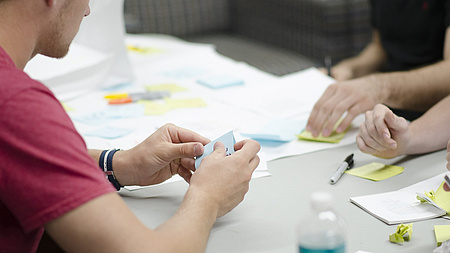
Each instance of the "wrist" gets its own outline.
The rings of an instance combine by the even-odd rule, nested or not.
[[[112,162],[112,165],[114,169],[114,174],[116,178],[116,179],[120,184],[124,186],[131,185],[136,185],[137,180],[134,180],[134,174],[131,172],[133,171],[132,164],[133,163],[129,162],[133,160],[129,158],[130,152],[129,150],[122,150],[115,153],[114,158]]]
[[[205,218],[209,217],[213,224],[219,215],[220,206],[218,202],[214,197],[212,193],[204,190],[191,184],[185,195],[183,203],[192,207],[202,209],[197,211],[202,213]]]
[[[119,149],[112,149],[108,150],[105,150],[101,152],[99,159],[99,166],[103,171],[104,172],[106,177],[111,184],[118,190],[123,187],[117,180],[114,173],[113,166],[113,158],[116,152],[121,150]]]

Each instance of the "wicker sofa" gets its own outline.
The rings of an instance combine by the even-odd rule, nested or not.
[[[276,75],[283,75],[301,70],[311,66],[322,66],[324,57],[328,55],[336,62],[359,52],[371,38],[370,15],[368,0],[125,0],[125,22],[128,33],[159,33],[175,35],[190,41],[215,44],[218,52],[236,60],[243,61],[260,69]]]

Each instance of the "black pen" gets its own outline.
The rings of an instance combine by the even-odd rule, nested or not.
[[[325,68],[326,66],[328,76],[332,77],[331,71],[332,61],[330,56],[325,56],[325,60],[324,58],[325,64]]]
[[[353,157],[353,153],[347,157],[344,161],[337,169],[331,178],[330,182],[331,184],[335,184],[341,177],[345,171],[353,166],[354,162]]]

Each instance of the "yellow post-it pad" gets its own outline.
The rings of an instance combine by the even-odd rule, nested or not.
[[[403,167],[391,165],[387,165],[379,163],[371,163],[364,166],[345,171],[347,172],[345,173],[356,176],[375,181],[378,181],[386,179],[402,173],[404,169]]]
[[[322,136],[322,134],[321,133],[318,137],[314,137],[311,132],[304,130],[298,137],[299,140],[305,140],[321,142],[334,143],[338,143],[342,140],[346,133],[347,132],[339,133],[333,132],[330,136],[326,137]]]
[[[338,143],[344,138],[346,133],[347,133],[348,129],[350,129],[351,125],[343,132],[342,133],[338,133],[335,131],[337,127],[338,126],[339,126],[343,119],[342,117],[335,125],[332,133],[327,137],[325,137],[320,133],[318,137],[314,137],[310,131],[305,130],[300,133],[301,134],[297,136],[299,140],[304,140],[320,142],[333,143]]]
[[[165,98],[165,100],[168,105],[171,109],[184,108],[207,107],[205,106],[207,106],[206,102],[202,99],[200,98],[186,99],[177,99]]]
[[[445,191],[443,187],[445,183],[446,182],[442,182],[438,189],[436,190],[435,195],[435,199],[434,200],[436,204],[447,212],[447,214],[450,214],[450,192]]]
[[[437,244],[437,246],[439,246],[444,242],[450,239],[450,225],[435,225],[434,228],[435,235]]]
[[[146,88],[147,91],[168,91],[171,93],[187,91],[187,89],[181,86],[174,83],[165,83],[163,84],[147,85]]]

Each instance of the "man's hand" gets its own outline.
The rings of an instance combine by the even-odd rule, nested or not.
[[[347,114],[336,130],[337,133],[342,133],[349,127],[354,118],[358,115],[372,109],[380,100],[381,92],[379,87],[371,82],[371,76],[342,82],[338,82],[329,86],[321,97],[316,103],[312,111],[307,124],[306,130],[310,131],[316,137],[322,132],[322,136],[329,136],[332,132],[334,127],[340,118],[347,112]]]
[[[331,68],[331,77],[338,81],[344,81],[349,80],[355,78],[355,76],[353,70],[347,66],[340,64],[337,65]],[[323,74],[328,75],[327,70],[326,68],[319,68],[319,72],[320,70]]]
[[[249,188],[249,182],[253,172],[258,165],[260,160],[257,154],[260,149],[259,143],[253,140],[244,140],[235,144],[235,148],[236,152],[231,155],[226,156],[225,148],[222,142],[216,142],[214,146],[214,151],[209,155],[203,158],[202,162],[198,169],[192,176],[190,188],[186,196],[196,193],[208,198],[208,203],[217,208],[217,217],[220,217],[229,212],[243,200],[245,195]]]
[[[193,132],[176,126],[172,124],[166,124],[159,129],[140,144],[130,150],[117,152],[114,157],[113,164],[114,171],[117,179],[122,185],[150,185],[160,183],[170,178],[175,174],[180,174],[188,183],[195,168],[194,163],[194,157],[202,155],[204,150],[203,146],[211,141]]]
[[[361,125],[356,140],[358,146],[361,151],[382,158],[392,158],[404,154],[410,142],[410,133],[408,130],[409,123],[404,118],[396,116],[395,114],[384,105],[378,104],[373,110],[366,112],[365,122]]]

